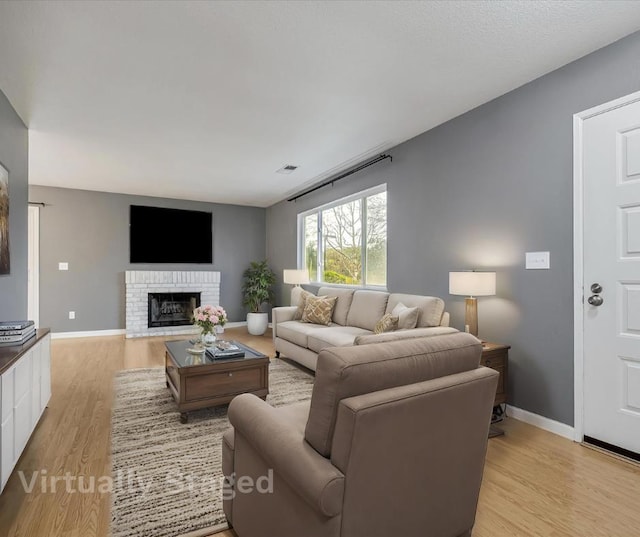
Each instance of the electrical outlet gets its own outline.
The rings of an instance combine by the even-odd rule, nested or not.
[[[58,266],[60,271],[68,271],[69,269],[69,263],[67,262],[59,262]]]
[[[74,319],[76,318],[76,314],[75,311],[69,311],[69,319],[73,320]]]
[[[527,252],[526,255],[526,264],[525,262],[526,269],[550,269],[550,252]]]

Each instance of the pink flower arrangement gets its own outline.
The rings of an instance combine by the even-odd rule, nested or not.
[[[227,315],[225,310],[219,306],[206,305],[196,308],[193,312],[193,318],[194,324],[200,327],[204,333],[213,333],[214,327],[217,326],[224,326],[227,321]]]

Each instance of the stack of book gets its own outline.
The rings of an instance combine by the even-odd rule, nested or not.
[[[218,340],[214,346],[206,350],[207,355],[212,359],[222,359],[241,358],[245,357],[245,352],[237,345],[233,342]]]
[[[33,321],[8,321],[4,322],[0,322],[0,346],[17,346],[22,344],[31,338],[35,336],[36,332],[35,326]]]

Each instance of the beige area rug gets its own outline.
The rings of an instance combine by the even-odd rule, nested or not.
[[[112,438],[111,442],[113,486],[111,532],[112,537],[173,537],[208,528],[203,535],[226,528],[220,491],[222,477],[221,462],[221,437],[229,426],[225,407],[191,412],[187,424],[180,424],[177,408],[166,386],[163,368],[122,370],[115,375],[115,398],[112,419]],[[312,375],[276,358],[270,365],[269,394],[267,401],[275,407],[310,399],[313,382]]]

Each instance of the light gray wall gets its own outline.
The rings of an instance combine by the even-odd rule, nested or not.
[[[27,270],[28,180],[28,130],[3,93],[0,90],[0,162],[9,172],[9,188],[10,204],[9,213],[10,247],[10,275],[0,275],[0,320],[14,320],[27,319]]]
[[[245,320],[245,310],[242,305],[241,294],[242,273],[250,261],[265,258],[265,209],[239,206],[45,187],[33,186],[29,189],[31,200],[47,204],[40,212],[40,325],[50,327],[54,331],[73,331],[125,328],[124,270],[219,270],[221,274],[221,304],[227,311],[231,322]],[[213,212],[213,264],[129,264],[129,207],[133,204]],[[58,271],[58,262],[69,262],[69,271]],[[68,311],[76,311],[76,320],[68,320]]]
[[[392,149],[393,163],[379,164],[294,203],[282,202],[267,209],[267,254],[277,272],[296,266],[296,216],[299,212],[384,182],[388,183],[388,290],[393,291],[436,295],[445,298],[453,326],[463,328],[464,299],[448,295],[448,271],[475,268],[497,270],[498,296],[479,299],[480,334],[484,339],[511,344],[509,380],[510,404],[567,424],[573,424],[572,219],[572,114],[640,89],[640,33],[636,33],[421,135]],[[541,250],[551,252],[551,271],[524,270],[524,252]],[[279,290],[280,303],[288,303],[288,288]]]

